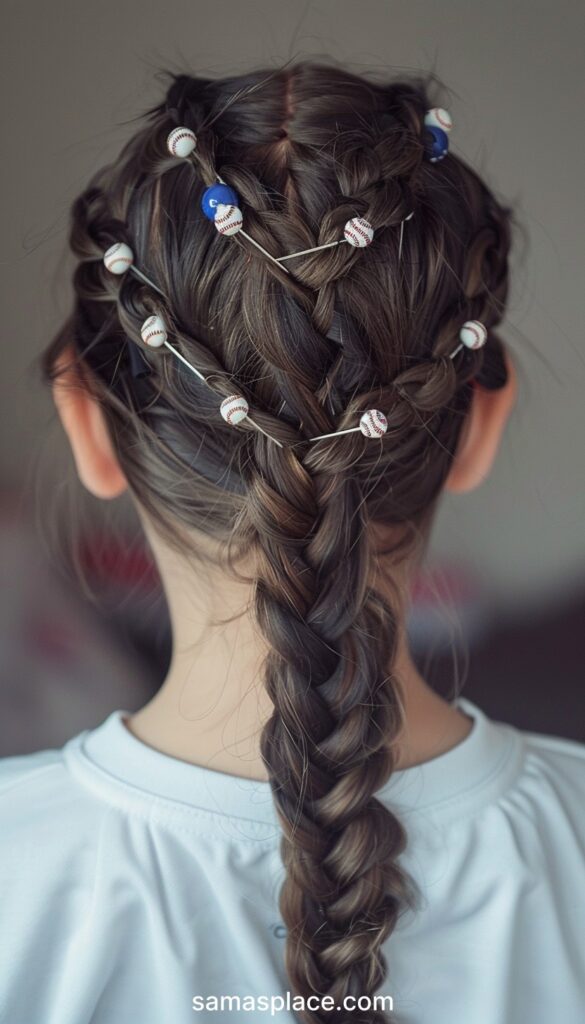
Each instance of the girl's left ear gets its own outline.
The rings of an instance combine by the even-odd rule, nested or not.
[[[117,497],[127,489],[128,484],[116,458],[101,406],[90,392],[84,375],[88,370],[76,361],[73,349],[69,344],[56,358],[56,369],[59,375],[53,382],[52,394],[61,422],[69,440],[79,477],[86,489],[96,497],[107,500]]]

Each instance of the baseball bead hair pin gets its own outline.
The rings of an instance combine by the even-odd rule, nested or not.
[[[236,192],[217,175],[218,183],[207,188],[201,200],[201,208],[206,217],[212,221],[220,234],[230,236],[240,232],[272,261],[282,266],[283,261],[346,242],[358,248],[370,245],[374,236],[374,228],[364,217],[354,217],[345,223],[343,239],[280,257],[274,257],[254,239],[243,231],[243,216]],[[449,113],[442,108],[433,108],[425,113],[424,122],[428,137],[424,153],[431,163],[444,158],[448,151],[448,134],[454,126]],[[141,326],[141,336],[144,344],[152,348],[165,347],[203,382],[210,386],[207,379],[168,339],[168,331],[163,315],[157,313],[148,317]],[[123,242],[115,242],[103,255],[104,266],[114,275],[122,275],[128,270],[166,299],[163,291],[134,264],[134,255],[130,246]],[[306,439],[310,442],[359,431],[367,438],[381,437],[387,432],[388,424],[385,414],[379,410],[373,409],[363,413],[358,426]],[[258,430],[282,448],[282,443],[264,430],[249,417],[249,404],[243,396],[235,394],[223,399],[220,406],[221,415],[228,424],[234,426],[246,419]],[[190,128],[178,127],[171,131],[167,139],[167,147],[172,156],[188,160],[198,143],[195,133]],[[487,328],[478,320],[464,322],[459,333],[459,344],[448,358],[453,358],[462,348],[479,349],[487,341]],[[401,223],[399,258],[401,254],[404,223],[413,217],[414,210]]]

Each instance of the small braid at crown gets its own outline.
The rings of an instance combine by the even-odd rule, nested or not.
[[[290,259],[346,243],[358,248],[369,246],[374,239],[374,228],[365,218],[357,216],[347,221],[344,227],[344,238],[276,258],[243,230],[243,217],[235,190],[216,174],[218,183],[207,188],[201,198],[201,208],[206,217],[213,221],[218,232],[228,237],[240,232],[269,259],[290,273],[283,263]],[[442,108],[433,108],[425,113],[424,122],[426,131],[425,156],[433,164],[444,158],[448,151],[448,133],[452,130],[453,124],[450,114]],[[206,377],[186,359],[168,339],[168,329],[161,312],[148,316],[141,328],[141,336],[144,344],[151,348],[165,347],[203,382],[209,385]],[[132,249],[125,242],[114,242],[104,254],[103,261],[106,269],[116,275],[122,275],[128,270],[166,299],[162,290],[136,266]],[[389,421],[381,410],[371,409],[362,413],[358,426],[306,439],[311,442],[360,431],[367,438],[381,438],[387,431]],[[249,415],[249,404],[241,394],[235,394],[223,399],[220,406],[220,412],[227,425],[236,426],[244,420],[282,448],[282,443],[264,430]],[[167,147],[171,155],[180,159],[189,159],[197,146],[197,136],[188,127],[176,127],[167,137]],[[470,320],[463,323],[459,333],[459,344],[448,356],[452,359],[462,348],[479,349],[486,343],[488,331],[480,321]],[[414,216],[414,210],[400,222],[399,260],[401,255],[404,224]]]

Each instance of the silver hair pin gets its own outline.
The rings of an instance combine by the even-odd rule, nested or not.
[[[134,264],[134,255],[132,249],[125,242],[116,242],[109,247],[103,256],[103,263],[110,272],[118,276],[124,274],[128,269],[139,279],[158,292],[161,296],[165,297],[161,289],[138,268]]]
[[[374,230],[372,226],[365,218],[356,217],[346,222],[344,229],[345,238],[276,258],[278,262],[283,262],[292,258],[305,255],[339,245],[346,242],[357,247],[364,247],[372,243],[374,235]],[[399,261],[401,256],[404,223],[413,217],[414,210],[408,216],[401,221],[399,251]]]
[[[400,263],[403,243],[404,226],[405,222],[410,220],[414,215],[414,210],[408,216],[401,221],[400,230],[399,246],[398,259]]]

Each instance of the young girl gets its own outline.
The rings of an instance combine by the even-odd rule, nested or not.
[[[82,482],[106,501],[129,490],[159,566],[173,621],[173,658],[161,691],[135,714],[118,710],[62,747],[0,761],[1,1019],[9,1024],[181,1024],[192,1020],[434,1024],[578,1024],[585,1006],[585,746],[495,722],[467,698],[445,701],[421,678],[409,653],[405,629],[412,572],[422,560],[441,493],[470,491],[488,476],[516,396],[516,372],[498,328],[505,312],[513,215],[451,146],[457,131],[426,78],[379,82],[321,63],[305,63],[216,81],[179,74],[113,163],[99,170],[73,205],[70,240],[76,257],[74,310],[43,360]]]

